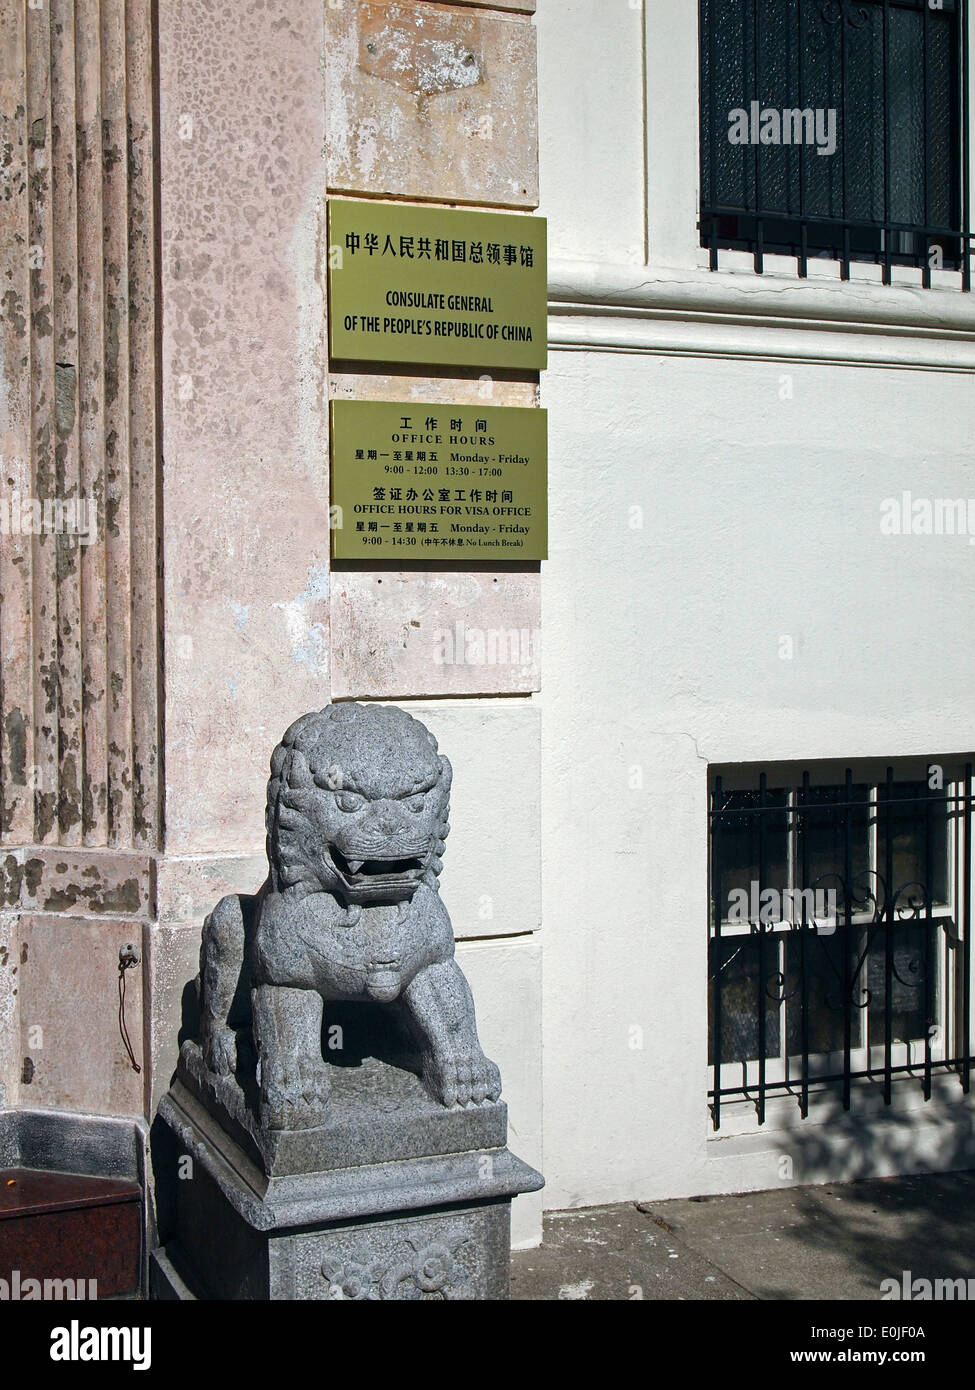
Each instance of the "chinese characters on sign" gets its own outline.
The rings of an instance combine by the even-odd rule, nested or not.
[[[547,329],[546,222],[540,218],[336,199],[329,201],[329,252],[330,346],[333,359],[538,369],[546,366]]]
[[[333,559],[449,559],[460,567],[465,561],[488,559],[519,563],[547,559],[547,416],[544,410],[489,406],[343,401],[332,401],[332,449]]]

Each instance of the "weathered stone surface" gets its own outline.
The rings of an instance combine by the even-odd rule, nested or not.
[[[491,9],[516,11],[528,14],[534,13],[536,9],[536,0],[450,0],[452,4],[467,5],[473,5]]]
[[[150,1042],[151,1070],[148,1079],[148,1116],[154,1116],[160,1100],[175,1076],[181,1042],[198,1028],[198,989],[196,978],[199,968],[199,920],[191,925],[174,926],[158,923],[147,928],[145,934],[146,951],[144,977],[147,996],[145,1005]]]
[[[434,1155],[503,1148],[506,1136],[506,1108],[502,1102],[446,1109],[432,1100],[415,1073],[368,1055],[333,1070],[329,1104],[320,1125],[304,1130],[266,1130],[259,1126],[256,1085],[239,1086],[235,1078],[215,1076],[206,1066],[198,1045],[188,1040],[180,1053],[180,1079],[173,1094],[183,1105],[181,1085],[209,1111],[252,1161],[272,1178]]]
[[[538,373],[456,368],[457,375],[416,376],[407,367],[395,375],[378,364],[375,372],[331,372],[328,379],[330,399],[415,401],[419,404],[479,404],[531,408],[539,405]]]
[[[475,1154],[505,1148],[507,1110],[501,1101],[446,1109],[430,1098],[416,1075],[369,1055],[358,1064],[335,1069],[330,1101],[319,1125],[303,1130],[261,1130],[254,1086],[238,1087],[232,1077],[217,1077],[207,1067],[197,1043],[188,1041],[179,1055],[179,1079],[171,1091],[172,1100],[205,1127],[193,1101],[213,1117],[257,1170],[255,1189],[269,1198],[288,1185],[280,1179],[443,1154]]]
[[[382,1301],[445,1301],[507,1298],[508,1284],[505,1267],[509,1256],[507,1213],[495,1208],[483,1208],[455,1214],[445,1213],[372,1224],[367,1228],[352,1227],[342,1231],[295,1237],[290,1248],[293,1297]]]
[[[74,0],[74,4],[0,4],[0,491],[4,512],[0,550],[0,649],[3,653],[0,733],[0,901],[19,916],[0,931],[0,1103],[139,1114],[144,1080],[131,1069],[118,1033],[117,950],[127,940],[141,947],[141,923],[151,912],[150,852],[159,844],[156,363],[155,152],[153,145],[153,37],[151,0]],[[144,1065],[139,969],[127,972],[126,1018],[137,1054]],[[73,1121],[63,1126],[68,1154]]]
[[[155,302],[150,0],[78,0],[74,7],[6,5],[0,18],[3,172],[0,176],[0,247],[4,391],[0,391],[0,448],[3,501],[20,514],[0,546],[0,637],[4,652],[3,710],[0,719],[0,833],[8,844],[153,846],[158,832],[156,555]],[[49,506],[40,534],[29,510],[31,499]],[[19,534],[26,504],[29,534]]]
[[[0,1167],[15,1167],[145,1181],[147,1135],[142,1117],[129,1119],[100,1115],[19,1108],[0,1112]]]
[[[179,1082],[161,1101],[158,1120],[167,1143],[157,1143],[157,1178],[166,1186],[181,1153],[191,1156],[190,1175],[195,1178],[198,1163],[212,1176],[232,1209],[256,1232],[333,1220],[349,1220],[377,1214],[428,1208],[455,1202],[490,1201],[541,1188],[542,1178],[501,1146],[434,1154],[338,1168],[324,1166],[328,1156],[328,1139],[318,1136],[318,1151],[324,1163],[316,1170],[268,1177],[240,1146],[215,1115]],[[479,1121],[487,1137],[496,1130],[498,1112],[490,1109]],[[178,1200],[184,1191],[177,1180],[175,1190]]]
[[[266,873],[266,857],[263,850],[251,853],[187,856],[168,856],[158,861],[156,869],[156,910],[159,923],[193,925],[198,935],[200,921],[220,897],[232,893],[252,891],[262,880]],[[263,826],[259,805],[254,816],[253,840],[257,845]]]
[[[413,0],[378,3],[351,0],[340,9],[328,9],[326,38],[328,101],[328,181],[330,189],[512,207],[533,207],[538,204],[535,28],[524,17],[471,7],[460,9]]]
[[[150,912],[151,900],[150,859],[144,855],[91,849],[44,846],[25,846],[0,853],[0,892],[4,906],[45,913],[63,912],[94,917],[145,917]]]
[[[178,855],[255,850],[259,845],[264,752],[287,720],[324,701],[328,690],[328,472],[324,398],[326,320],[320,252],[324,215],[323,4],[243,5],[233,0],[159,0],[162,295],[167,308],[163,330],[166,687],[167,850]]]
[[[29,129],[25,117],[26,7],[5,5],[0,12],[0,139],[4,153],[0,185],[0,293],[3,309],[0,319],[0,449],[3,459],[2,487],[6,493],[32,496],[31,441],[31,279],[27,247],[27,202],[29,194]],[[5,839],[33,840],[34,797],[26,776],[33,761],[32,655],[29,617],[32,603],[31,536],[4,535],[0,547],[0,585],[5,600],[0,605],[0,644],[3,650],[4,706],[0,727],[0,779]]]
[[[20,1104],[36,1107],[59,1107],[69,1110],[118,1115],[142,1114],[143,1078],[133,1070],[118,1030],[118,972],[120,947],[131,941],[142,951],[139,925],[131,921],[99,920],[66,916],[24,916],[21,920],[18,985],[21,1062]],[[137,1062],[144,1064],[141,970],[127,971],[125,1015]]]
[[[16,1026],[19,962],[19,916],[10,912],[0,912],[0,1111],[16,1103],[19,1089],[20,1064],[19,1049],[19,1034]]]
[[[333,692],[338,697],[414,698],[424,696],[527,693],[540,688],[541,638],[539,623],[539,576],[536,570],[495,572],[489,565],[457,572],[446,561],[442,570],[425,565],[423,571],[344,570],[333,575],[331,597]]]

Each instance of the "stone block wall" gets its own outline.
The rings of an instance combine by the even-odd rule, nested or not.
[[[141,1113],[144,1092],[118,1037],[116,984],[120,938],[138,938],[151,911],[150,860],[161,844],[158,498],[153,52],[150,0],[53,0],[40,4],[0,3],[0,459],[0,883],[8,943],[0,953],[0,995],[8,1001],[0,1053],[0,1103]],[[137,971],[129,980],[129,1028],[141,1045],[141,981]]]

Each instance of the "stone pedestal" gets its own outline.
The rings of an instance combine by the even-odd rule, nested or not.
[[[161,1132],[157,1137],[157,1187],[164,1185],[173,1196],[174,1231],[165,1248],[152,1256],[151,1283],[154,1297],[237,1299],[504,1299],[508,1297],[511,1198],[544,1185],[541,1176],[506,1149],[507,1113],[502,1101],[448,1110],[431,1099],[414,1071],[371,1056],[356,1065],[335,1067],[326,1122],[313,1129],[269,1132],[258,1125],[253,1098],[235,1077],[216,1078],[205,1069],[197,1043],[183,1045],[177,1081],[159,1106]]]

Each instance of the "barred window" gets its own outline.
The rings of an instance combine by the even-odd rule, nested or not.
[[[971,257],[969,167],[968,0],[700,0],[701,136],[701,239],[716,270],[720,249],[748,250],[761,273],[766,252],[796,256],[800,276],[806,276],[810,256],[838,260],[845,280],[854,261],[878,262],[889,285],[892,265],[920,267],[926,287],[933,269],[960,270],[963,289],[971,289]]]
[[[730,768],[713,776],[710,813],[711,915],[709,934],[709,1063],[712,1074],[710,1100],[715,1130],[728,1100],[751,1101],[762,1124],[769,1096],[792,1095],[805,1118],[813,1089],[831,1090],[850,1109],[854,1081],[874,1082],[889,1104],[895,1077],[914,1077],[928,1100],[935,1074],[957,1074],[963,1092],[969,1091],[973,1046],[971,1008],[972,932],[972,763],[961,765],[930,764],[808,770]]]

